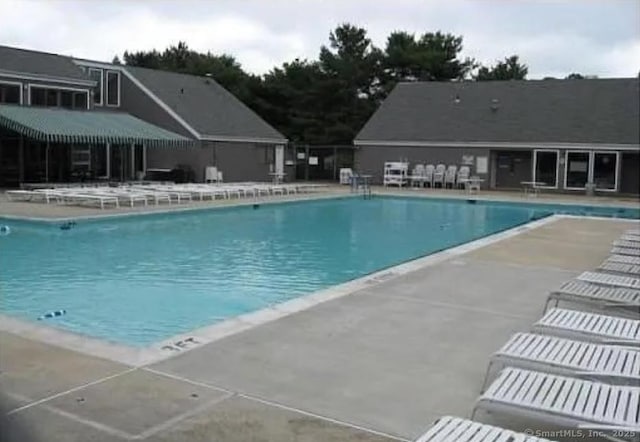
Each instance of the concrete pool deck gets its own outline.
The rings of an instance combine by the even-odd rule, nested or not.
[[[9,440],[24,441],[23,429],[37,440],[94,441],[368,441],[412,440],[443,414],[469,416],[481,385],[490,355],[515,332],[527,330],[540,315],[549,290],[584,270],[594,269],[608,254],[612,242],[627,228],[639,225],[633,221],[563,218],[470,252],[370,286],[356,292],[213,342],[163,362],[135,368],[0,331],[0,391],[5,397],[5,421],[15,425],[8,431]]]

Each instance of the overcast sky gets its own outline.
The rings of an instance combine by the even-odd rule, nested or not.
[[[328,44],[328,33],[340,23],[349,22],[366,28],[375,45],[383,47],[388,34],[395,30],[405,30],[416,34],[438,30],[464,36],[464,54],[486,64],[516,53],[529,67],[529,78],[563,77],[572,72],[603,77],[637,76],[640,69],[640,0],[458,0],[182,0],[166,1],[142,0],[116,1],[0,0],[2,23],[0,27],[0,44],[108,61],[126,51],[162,49],[181,40],[196,50],[232,54],[249,72],[264,73],[274,66],[296,58],[316,59],[321,44]]]

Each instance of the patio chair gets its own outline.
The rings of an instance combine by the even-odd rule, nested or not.
[[[640,257],[640,249],[636,248],[613,247],[611,250],[611,253],[614,254]]]
[[[624,263],[617,262],[613,262],[605,261],[599,266],[597,270],[603,272],[618,274],[622,275],[631,276],[640,275],[640,265]]]
[[[640,278],[634,277],[624,276],[598,272],[589,272],[584,272],[577,277],[577,279],[601,285],[623,287],[635,289],[640,289]]]
[[[478,398],[473,411],[472,418],[479,410],[498,413],[504,417],[523,418],[546,426],[600,431],[604,434],[609,434],[615,440],[637,440],[640,435],[640,422],[638,414],[638,407],[640,403],[640,386],[615,385],[576,378],[514,368],[505,368],[484,394]]]
[[[623,385],[640,385],[640,350],[626,347],[578,341],[546,335],[527,333],[516,333],[502,348],[492,355],[482,387],[483,392],[492,372],[497,368],[501,369],[507,366],[512,367],[542,371],[548,373],[573,376]]]
[[[424,183],[425,187],[430,186],[428,187],[433,187],[434,176],[435,170],[435,166],[431,164],[427,164],[425,167],[424,172]]]
[[[625,231],[624,234],[629,235],[640,236],[640,228],[633,228]]]
[[[212,166],[209,166],[205,167],[205,183],[216,182],[218,182],[218,174],[217,167]]]
[[[445,172],[444,183],[444,187],[456,188],[455,187],[456,183],[457,167],[456,165],[449,165]]]
[[[602,308],[612,307],[615,308],[628,308],[634,311],[640,308],[640,290],[631,289],[620,287],[610,287],[574,279],[566,282],[550,293],[545,304],[544,311],[545,313],[549,305],[555,301],[555,308],[562,301],[568,302],[590,304]]]
[[[424,185],[425,171],[425,166],[422,164],[416,164],[413,169],[410,177],[411,183],[412,186],[417,183],[419,185]]]
[[[458,189],[464,187],[466,182],[465,180],[468,180],[470,176],[470,167],[468,166],[461,166],[457,174],[456,181]]]
[[[605,262],[616,262],[623,263],[627,264],[640,265],[640,257],[632,256],[620,255],[612,254],[607,258]]]
[[[446,167],[444,164],[438,164],[435,169],[433,175],[433,187],[436,187],[437,184],[440,184],[440,187],[444,188],[444,181],[445,177]]]
[[[457,417],[449,416],[444,416],[436,421],[432,427],[414,442],[551,442],[548,440],[522,433]]]
[[[636,347],[640,347],[640,320],[631,319],[619,317],[566,309],[558,308],[552,308],[543,317],[533,325],[533,331],[573,339],[586,340],[619,345],[626,345]]]

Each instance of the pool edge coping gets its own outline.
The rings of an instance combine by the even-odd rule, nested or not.
[[[137,367],[153,364],[175,357],[225,338],[305,310],[325,302],[353,294],[363,289],[377,285],[407,274],[448,260],[500,241],[513,237],[562,219],[587,219],[626,222],[633,221],[628,219],[556,214],[516,226],[484,237],[371,273],[356,279],[339,284],[255,311],[236,316],[214,324],[190,330],[144,347],[136,347],[91,337],[62,329],[17,318],[0,313],[0,331],[8,332],[26,338],[115,362]]]

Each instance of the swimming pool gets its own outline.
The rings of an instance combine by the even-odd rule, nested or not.
[[[42,320],[44,324],[131,346],[146,346],[174,335],[281,302],[500,231],[558,212],[567,213],[640,218],[639,210],[558,205],[533,205],[479,201],[376,197],[369,200],[346,198],[125,217],[77,222],[68,228],[55,223],[3,220],[12,229],[9,235],[0,237],[0,312],[31,321],[50,311],[65,310],[66,315]]]

